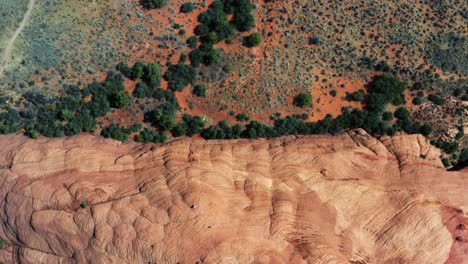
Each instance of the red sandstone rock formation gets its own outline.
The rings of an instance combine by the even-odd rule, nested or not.
[[[467,189],[468,171],[446,172],[438,158],[440,153],[421,136],[405,135],[376,139],[359,130],[336,136],[287,137],[269,140],[192,141],[182,140],[162,145],[125,143],[89,136],[68,138],[31,140],[20,136],[0,136],[0,220],[0,236],[6,245],[0,252],[0,261],[8,263],[228,263],[467,263],[468,255],[468,200]]]

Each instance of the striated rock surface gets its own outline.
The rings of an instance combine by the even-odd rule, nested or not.
[[[31,140],[20,136],[0,136],[0,238],[6,242],[0,253],[0,261],[7,263],[298,263],[422,263],[468,263],[468,187],[468,171],[446,172],[438,158],[440,153],[420,135],[404,135],[375,139],[360,130],[333,136],[287,137],[269,140],[239,140],[221,141],[181,140],[162,145],[125,143],[89,136],[68,138]]]

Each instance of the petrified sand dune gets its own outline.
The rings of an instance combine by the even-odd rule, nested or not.
[[[467,170],[447,173],[438,158],[440,153],[420,135],[404,135],[375,139],[360,130],[334,136],[288,137],[269,140],[191,141],[181,140],[162,145],[125,143],[89,136],[55,139],[30,140],[19,136],[0,136],[0,163],[3,167],[0,178],[1,223],[0,236],[6,243],[0,254],[0,260],[9,263],[294,263],[468,263],[467,231],[468,221]],[[79,207],[85,201],[87,208]]]

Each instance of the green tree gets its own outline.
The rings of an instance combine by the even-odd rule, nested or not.
[[[387,121],[389,121],[393,119],[393,113],[389,111],[387,111],[383,113],[382,116],[382,120]]]
[[[241,113],[236,116],[237,121],[244,122],[249,121],[250,119],[250,118],[247,114],[243,113]]]
[[[424,99],[421,97],[415,97],[412,102],[414,105],[421,105],[423,103]]]
[[[369,95],[366,108],[371,111],[382,111],[386,106],[390,102],[396,98],[400,97],[406,88],[406,83],[403,82],[396,77],[388,74],[384,74],[384,75],[376,77],[369,85],[368,91]]]
[[[124,62],[120,62],[116,67],[117,70],[121,72],[124,76],[129,77],[131,77],[132,71],[132,70],[128,65],[128,64]]]
[[[360,89],[360,90],[350,94],[349,97],[352,101],[356,101],[360,102],[364,100],[365,95],[365,91],[362,89]]]
[[[298,95],[294,98],[294,103],[296,106],[303,107],[308,107],[312,106],[312,102],[313,98],[311,94],[309,93],[302,93]]]
[[[166,142],[168,139],[167,135],[164,133],[159,132],[146,127],[136,136],[135,137],[135,141],[140,142],[145,142],[162,143]]]
[[[409,110],[405,107],[400,107],[394,112],[394,116],[399,119],[404,120],[408,119],[410,114]]]
[[[245,37],[244,41],[244,45],[248,47],[254,47],[258,46],[261,42],[261,35],[258,33],[254,33],[250,35],[246,37]]]
[[[198,41],[199,40],[198,37],[194,36],[190,37],[189,37],[186,42],[189,48],[193,48],[192,49],[197,47]]]
[[[145,66],[142,62],[138,62],[136,63],[135,63],[131,71],[131,78],[135,80],[136,79],[141,79],[143,76],[145,72]]]
[[[446,103],[446,100],[438,95],[434,94],[431,94],[428,96],[428,100],[432,102],[437,105],[442,105]]]
[[[199,84],[198,84],[194,86],[193,90],[193,94],[195,94],[195,95],[200,97],[204,97],[206,96],[206,92],[207,90],[206,86]]]
[[[250,13],[235,13],[232,22],[236,27],[238,31],[243,32],[249,31],[251,29],[255,27],[255,17]]]
[[[433,129],[432,126],[428,124],[426,124],[422,125],[419,129],[419,131],[422,135],[426,136],[428,136],[432,133]]]
[[[183,91],[188,84],[192,84],[198,79],[198,75],[195,69],[189,65],[183,64],[177,64],[175,65],[169,65],[169,66],[164,76],[164,78],[168,81],[168,85],[171,90],[176,91]]]
[[[191,2],[187,2],[187,3],[182,4],[181,8],[181,12],[183,13],[187,13],[191,12],[195,9],[195,5]]]
[[[160,65],[156,63],[150,63],[146,66],[143,78],[143,80],[153,87],[159,86],[161,81]]]
[[[111,138],[122,142],[126,142],[128,140],[129,134],[129,130],[119,125],[111,125],[107,127],[106,127],[101,131],[101,135],[106,138]]]
[[[110,102],[112,107],[120,109],[126,107],[130,102],[130,95],[125,91],[120,91],[116,93],[110,98],[112,99]]]
[[[187,127],[185,123],[184,122],[180,122],[182,123],[179,123],[173,128],[171,132],[174,137],[179,137],[185,135],[187,131]]]
[[[142,2],[145,7],[150,9],[161,8],[167,5],[167,0],[142,0]]]
[[[138,98],[143,98],[147,97],[151,95],[151,92],[149,88],[144,82],[139,82],[141,83],[138,83],[133,93],[134,96]]]

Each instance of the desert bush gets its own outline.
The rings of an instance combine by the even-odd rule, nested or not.
[[[130,95],[125,91],[119,91],[114,94],[111,95],[110,99],[110,103],[111,107],[120,109],[126,107],[130,102]]]
[[[150,86],[155,87],[160,85],[161,80],[160,65],[156,63],[150,63],[145,67],[144,71],[143,80],[149,84]]]
[[[142,78],[145,72],[145,67],[144,63],[140,62],[136,62],[132,68],[131,73],[131,77],[133,80],[140,79]]]
[[[206,96],[206,92],[207,90],[206,86],[199,84],[198,84],[194,86],[193,90],[193,94],[195,94],[195,95],[200,97],[204,97]]]
[[[412,103],[415,105],[421,105],[424,101],[424,99],[423,98],[418,96],[418,97],[413,98]]]
[[[167,135],[165,133],[159,132],[149,128],[145,127],[139,134],[135,136],[135,141],[140,142],[145,142],[162,143],[166,142],[168,139]]]
[[[128,129],[119,125],[111,125],[107,127],[106,127],[101,131],[101,135],[106,138],[111,138],[122,142],[126,142],[128,139],[130,132]]]
[[[187,2],[187,3],[182,4],[181,9],[180,9],[182,13],[188,13],[192,12],[195,8],[195,4],[191,2]]]
[[[387,121],[389,121],[393,119],[393,113],[389,111],[387,111],[383,113],[382,116],[382,120]]]
[[[396,118],[404,120],[404,119],[408,119],[409,117],[410,112],[409,111],[406,107],[399,107],[394,113],[394,115]]]
[[[133,95],[137,98],[144,98],[150,96],[151,96],[151,92],[148,86],[143,82],[139,82],[136,86],[135,91],[134,89]]]
[[[261,35],[258,33],[254,33],[244,38],[244,45],[248,47],[254,47],[258,46],[261,42]]]
[[[177,64],[175,65],[169,65],[169,66],[164,76],[164,78],[168,81],[168,85],[171,90],[176,91],[183,91],[187,85],[192,84],[198,79],[198,75],[195,69],[189,65],[183,64]]]
[[[388,74],[383,75],[375,78],[370,84],[368,90],[369,96],[366,108],[372,111],[382,111],[386,106],[390,102],[402,94],[406,88],[406,84],[400,80],[398,78]]]
[[[167,5],[167,0],[140,0],[144,7],[150,9],[161,8]]]
[[[193,48],[192,49],[197,47],[198,41],[199,40],[198,37],[194,36],[190,37],[189,37],[186,42],[189,48]]]
[[[298,95],[294,98],[294,103],[296,106],[303,107],[308,107],[312,106],[312,102],[313,98],[311,94],[309,93],[302,93]]]
[[[164,104],[159,106],[151,111],[145,114],[145,122],[149,122],[153,125],[162,129],[163,130],[169,130],[173,129],[176,124],[174,119],[176,114],[180,107],[176,104],[168,102]]]
[[[438,95],[434,94],[430,94],[428,97],[428,100],[432,102],[437,105],[444,105],[446,102],[446,100]]]
[[[360,89],[360,90],[350,94],[349,97],[350,100],[354,101],[358,101],[360,102],[364,100],[365,96],[365,91],[362,89]]]
[[[241,113],[236,116],[237,121],[244,122],[249,121],[250,119],[250,118],[247,114],[243,113]]]

